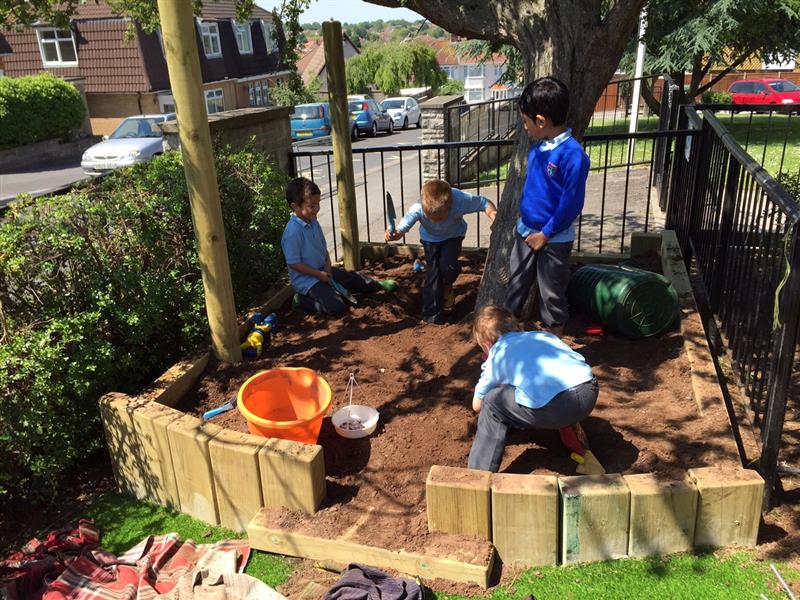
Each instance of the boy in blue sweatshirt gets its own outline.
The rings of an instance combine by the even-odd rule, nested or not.
[[[501,463],[506,443],[506,435],[509,427],[520,429],[559,429],[563,441],[565,434],[585,438],[579,422],[591,413],[597,401],[599,388],[591,369],[582,356],[571,349],[555,335],[544,331],[522,331],[515,317],[505,308],[487,304],[478,312],[473,325],[473,334],[477,343],[488,357],[483,364],[481,375],[474,392],[472,407],[479,415],[476,435],[468,459],[468,468],[497,472]],[[585,448],[575,448],[585,453]]]
[[[564,325],[568,318],[566,291],[570,274],[569,259],[575,235],[574,222],[582,211],[590,162],[580,143],[571,136],[571,131],[565,124],[569,103],[569,92],[563,83],[553,77],[542,77],[525,86],[519,101],[519,111],[527,134],[535,143],[529,151],[526,178],[520,202],[520,215],[516,225],[515,240],[510,256],[509,280],[505,305],[516,317],[520,316],[534,281],[538,280],[540,299],[539,305],[541,322],[544,328],[559,336],[563,335]]]
[[[451,308],[454,303],[453,285],[460,272],[458,260],[467,227],[463,215],[483,211],[493,223],[496,213],[496,206],[485,197],[473,195],[451,187],[446,181],[432,179],[424,184],[420,193],[420,202],[415,203],[397,225],[395,233],[387,229],[385,233],[386,241],[398,240],[410,230],[416,222],[420,221],[420,238],[425,252],[426,264],[426,279],[423,289],[422,319],[426,322],[440,324],[444,322],[443,310]]]

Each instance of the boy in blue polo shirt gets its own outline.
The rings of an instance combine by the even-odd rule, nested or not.
[[[544,331],[522,331],[516,319],[507,309],[487,304],[478,313],[473,324],[473,334],[477,343],[488,357],[482,365],[482,371],[473,396],[473,409],[479,413],[477,429],[468,460],[468,468],[498,472],[504,452],[508,428],[559,430],[565,445],[578,451],[581,456],[588,458],[589,451],[578,440],[586,437],[579,423],[591,413],[597,401],[599,390],[597,381],[584,358],[551,333]]]
[[[565,124],[569,103],[569,92],[563,83],[553,77],[542,77],[525,86],[519,101],[519,110],[527,135],[536,142],[529,151],[526,178],[520,202],[520,215],[516,228],[514,245],[510,255],[509,280],[505,305],[516,317],[520,316],[534,281],[538,280],[540,299],[539,305],[541,322],[544,328],[559,336],[563,335],[564,324],[569,319],[566,292],[570,274],[569,259],[575,235],[574,222],[582,211],[590,162],[580,143],[571,136],[571,131]]]
[[[295,291],[296,302],[306,311],[334,315],[345,311],[347,307],[344,300],[331,285],[332,279],[348,290],[358,292],[374,292],[383,289],[392,289],[397,285],[389,281],[379,282],[359,273],[344,270],[332,266],[324,235],[317,218],[320,208],[320,191],[317,185],[307,178],[301,177],[289,182],[286,192],[287,201],[293,212],[285,228],[281,241],[282,248],[287,264],[291,284]]]
[[[493,224],[496,213],[496,206],[486,198],[473,195],[451,187],[446,181],[432,179],[424,184],[420,193],[420,202],[415,203],[397,225],[395,233],[387,229],[385,233],[386,241],[398,240],[410,230],[416,222],[420,221],[420,238],[425,252],[426,264],[426,279],[423,289],[422,317],[425,322],[440,324],[444,322],[443,310],[451,308],[455,301],[453,285],[460,272],[459,258],[462,244],[467,228],[463,215],[484,211]]]

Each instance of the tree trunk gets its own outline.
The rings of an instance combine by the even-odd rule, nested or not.
[[[594,106],[613,74],[638,21],[638,17],[645,0],[616,0],[611,6],[603,0],[366,0],[372,3],[387,6],[408,8],[455,34],[513,45],[519,49],[524,63],[524,83],[529,82],[539,77],[551,75],[563,81],[570,88],[571,100],[566,121],[580,140],[594,110]],[[508,260],[514,237],[514,226],[518,215],[520,195],[525,177],[529,141],[520,123],[517,130],[517,142],[499,205],[477,302],[478,307],[488,303],[503,303],[508,279]]]

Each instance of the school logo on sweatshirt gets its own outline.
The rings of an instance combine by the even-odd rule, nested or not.
[[[550,178],[554,177],[558,169],[557,165],[551,162],[548,162],[546,169],[547,174]]]

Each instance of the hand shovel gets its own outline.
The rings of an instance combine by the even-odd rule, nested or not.
[[[237,400],[235,398],[219,407],[204,412],[201,419],[205,422],[218,415],[224,412],[226,412],[236,407]]]
[[[394,234],[396,231],[396,214],[395,209],[391,195],[388,191],[386,194],[386,212],[390,234]]]

